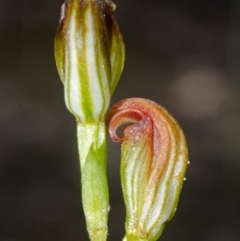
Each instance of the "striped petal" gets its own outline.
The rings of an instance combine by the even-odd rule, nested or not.
[[[113,141],[122,141],[121,174],[121,179],[126,209],[126,232],[125,241],[139,240],[154,241],[158,239],[167,221],[171,219],[175,212],[179,197],[188,161],[187,146],[184,135],[180,127],[176,121],[166,110],[155,103],[145,99],[134,98],[121,101],[115,105],[110,111],[108,115],[108,123],[110,135]],[[123,128],[123,135],[120,139],[116,134],[116,129],[122,124],[130,124]]]
[[[111,96],[116,86],[122,71],[124,60],[124,45],[121,33],[113,16],[114,4],[109,1],[99,0],[67,0],[63,5],[61,11],[61,16],[57,33],[55,40],[55,57],[58,70],[60,77],[64,84],[65,100],[67,107],[72,114],[82,123],[89,123],[103,120],[107,109],[109,105]]]

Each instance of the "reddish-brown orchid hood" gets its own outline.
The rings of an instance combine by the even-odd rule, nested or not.
[[[171,219],[176,209],[188,161],[188,154],[186,141],[183,133],[178,123],[164,108],[149,100],[137,98],[133,98],[120,101],[114,105],[108,114],[107,121],[110,135],[113,141],[122,141],[121,172],[121,179],[126,209],[126,235],[124,240],[134,240],[134,238],[141,238],[141,240],[157,240],[161,233],[167,221]],[[123,132],[121,137],[117,136],[116,129],[120,126],[125,124],[130,124],[123,127]]]

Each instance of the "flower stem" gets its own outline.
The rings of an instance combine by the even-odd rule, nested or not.
[[[107,226],[109,203],[108,188],[106,174],[106,128],[104,122],[85,124],[77,123],[77,130],[78,146],[80,157],[81,178],[82,188],[82,195],[83,207],[86,219],[88,233],[91,241],[105,241],[107,238]]]
[[[140,237],[134,235],[130,235],[128,234],[124,236],[123,241],[149,241],[149,239]]]

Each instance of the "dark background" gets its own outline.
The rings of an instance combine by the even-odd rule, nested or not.
[[[240,1],[210,0],[116,0],[116,16],[126,42],[126,61],[123,75],[114,95],[112,103],[127,97],[143,97],[152,99],[168,109],[179,121],[185,133],[188,142],[191,163],[188,169],[177,212],[174,218],[166,227],[160,241],[240,241],[240,235],[240,109],[239,105],[240,101]],[[88,241],[81,204],[80,183],[75,120],[65,107],[63,95],[63,86],[58,76],[54,61],[53,42],[58,22],[62,0],[7,0],[0,0],[0,241]],[[109,180],[111,209],[109,223],[109,241],[121,240],[124,233],[124,220],[125,214],[119,179],[120,145],[109,143],[108,176]]]

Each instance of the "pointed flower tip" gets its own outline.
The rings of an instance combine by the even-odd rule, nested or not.
[[[188,154],[186,141],[183,133],[180,127],[176,121],[165,109],[153,102],[145,99],[134,98],[124,100],[116,104],[110,111],[107,119],[110,136],[116,141],[123,141],[122,146],[121,169],[121,179],[126,209],[126,233],[125,240],[142,240],[157,240],[161,233],[164,227],[166,222],[170,220],[176,209],[188,162]],[[130,125],[124,126],[122,137],[117,137],[116,130],[119,126],[127,123]]]
[[[61,14],[58,28],[55,40],[55,56],[57,68],[61,79],[64,84],[65,100],[67,107],[81,123],[97,121],[104,119],[105,114],[110,102],[111,97],[122,73],[125,55],[125,50],[122,36],[113,14],[115,6],[111,1],[105,0],[66,0],[61,9]]]

